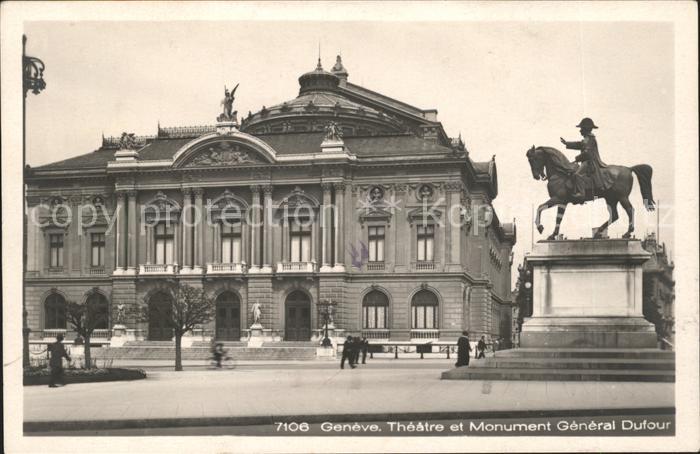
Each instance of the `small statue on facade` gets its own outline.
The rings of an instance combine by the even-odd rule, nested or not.
[[[123,132],[120,138],[119,143],[119,148],[122,150],[132,150],[136,148],[136,141],[135,134],[131,133]]]
[[[258,325],[260,324],[261,316],[262,316],[261,305],[259,302],[255,302],[252,306],[253,320],[253,325]]]
[[[125,304],[120,302],[117,306],[116,317],[115,316],[117,325],[118,324],[122,324],[124,322],[125,316]]]
[[[223,112],[217,119],[218,122],[225,121],[231,121],[236,122],[237,111],[233,111],[233,105],[235,98],[235,93],[239,85],[238,83],[230,93],[225,86],[225,98],[221,101],[221,105],[223,105]]]
[[[332,141],[337,142],[342,140],[342,132],[338,126],[337,122],[330,122],[325,128],[325,136],[324,141]]]

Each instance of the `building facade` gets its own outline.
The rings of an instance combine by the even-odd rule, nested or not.
[[[675,291],[675,282],[673,276],[674,264],[669,260],[665,244],[659,244],[655,234],[651,232],[642,242],[643,248],[652,255],[643,267],[643,309],[645,318],[654,324],[662,348],[672,348],[675,341],[675,318],[674,313]]]
[[[317,303],[329,300],[336,304],[332,322],[338,330],[375,339],[408,340],[453,339],[465,328],[479,335],[508,338],[511,323],[510,254],[516,239],[514,224],[501,223],[491,205],[498,192],[496,161],[474,162],[461,139],[448,138],[434,110],[422,110],[349,82],[340,57],[330,72],[318,68],[299,77],[300,93],[295,99],[246,115],[239,124],[233,112],[212,126],[160,128],[155,136],[106,138],[96,151],[48,165],[26,169],[27,200],[25,302],[32,339],[46,338],[66,329],[65,302],[74,301],[100,305],[110,318],[94,337],[108,339],[115,324],[123,325],[136,340],[170,340],[173,334],[156,315],[146,323],[127,317],[123,308],[136,305],[167,305],[173,284],[184,283],[203,288],[217,303],[216,319],[201,328],[203,336],[226,340],[246,339],[252,320],[252,304],[260,303],[262,325],[276,341],[309,341],[321,326]]]

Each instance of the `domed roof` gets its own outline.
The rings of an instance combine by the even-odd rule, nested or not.
[[[322,130],[329,121],[338,122],[345,134],[356,135],[369,135],[387,133],[404,132],[406,128],[398,118],[348,99],[338,88],[340,78],[334,74],[324,70],[319,59],[315,69],[299,77],[300,90],[297,98],[269,107],[264,106],[256,114],[251,112],[242,119],[241,130],[251,133],[278,133]]]

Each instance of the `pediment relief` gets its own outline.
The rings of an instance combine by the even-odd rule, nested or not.
[[[266,163],[267,161],[262,159],[255,151],[238,143],[230,141],[220,141],[205,145],[193,153],[193,157],[184,164],[184,167],[232,166]]]
[[[158,191],[153,199],[142,206],[143,213],[147,222],[151,222],[168,219],[171,217],[177,219],[181,209],[178,203],[166,196],[162,191]]]
[[[429,221],[438,222],[442,215],[441,211],[434,208],[426,207],[420,207],[415,209],[408,212],[407,217],[410,224],[420,221],[426,222]]]
[[[226,189],[221,196],[209,202],[208,208],[213,221],[218,221],[222,219],[239,219],[243,218],[248,206],[246,202],[227,189]]]
[[[376,221],[382,221],[388,223],[390,223],[393,214],[382,207],[372,207],[364,210],[362,214],[359,217],[361,223]]]
[[[281,209],[291,210],[303,207],[311,208],[315,208],[319,206],[319,202],[313,197],[297,186],[293,191],[280,202],[279,207]]]

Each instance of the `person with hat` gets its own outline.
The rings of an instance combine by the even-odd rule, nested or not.
[[[344,366],[346,359],[353,370],[356,367],[353,360],[354,358],[354,350],[355,352],[354,340],[352,336],[347,336],[347,338],[343,345],[343,348],[341,361],[340,368],[344,370]]]
[[[587,117],[582,119],[577,126],[580,130],[583,140],[570,142],[560,137],[561,142],[565,145],[567,149],[574,149],[582,151],[579,155],[575,157],[575,161],[582,163],[578,170],[572,174],[574,188],[574,192],[572,196],[578,203],[581,203],[597,194],[600,194],[609,188],[613,182],[607,172],[601,171],[608,166],[601,160],[598,149],[596,138],[592,131],[597,128],[592,119]],[[587,186],[591,189],[587,195]]]
[[[51,371],[49,387],[58,387],[57,383],[65,384],[63,378],[63,365],[62,361],[65,357],[69,362],[71,359],[64,347],[62,342],[64,338],[63,334],[58,334],[56,337],[56,342],[48,346],[50,354],[50,363],[49,363]]]

